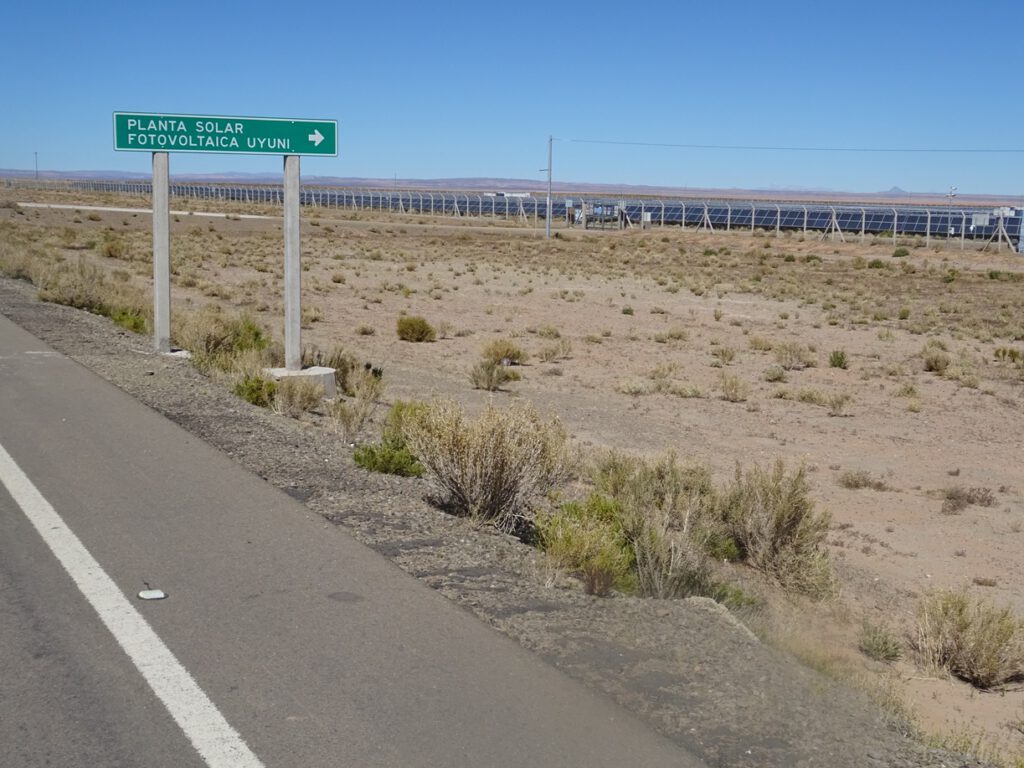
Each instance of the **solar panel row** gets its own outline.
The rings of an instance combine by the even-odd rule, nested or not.
[[[878,205],[834,205],[767,201],[751,202],[704,200],[639,199],[621,200],[561,195],[552,199],[553,220],[582,219],[583,211],[597,220],[619,219],[628,224],[680,225],[725,230],[750,229],[908,235],[988,239],[997,235],[1000,225],[1014,245],[1021,244],[1024,210],[1015,207],[997,215],[992,208],[938,206],[934,207]],[[448,216],[488,216],[510,219],[544,220],[547,202],[543,196],[486,195],[467,192],[434,192],[373,190],[304,186],[301,192],[301,203],[308,206],[366,209]],[[207,184],[171,184],[171,196],[264,203],[281,203],[284,190],[278,186]],[[139,194],[150,194],[148,182],[73,181],[72,188],[94,191],[129,191]]]

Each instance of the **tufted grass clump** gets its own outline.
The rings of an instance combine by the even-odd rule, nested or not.
[[[520,374],[502,363],[487,359],[483,359],[471,368],[469,374],[469,379],[474,388],[492,392],[500,390],[507,383],[520,380]]]
[[[54,257],[53,253],[47,250],[39,248],[20,248],[5,237],[10,230],[0,227],[0,234],[5,236],[0,241],[0,275],[11,279],[24,280],[39,286],[41,276],[45,273],[48,264]]]
[[[281,379],[276,383],[270,408],[276,413],[291,418],[298,418],[304,414],[317,408],[324,399],[324,387],[315,380],[302,376],[289,376]]]
[[[542,347],[538,355],[539,359],[543,362],[553,362],[559,360],[565,360],[570,358],[572,350],[572,344],[569,339],[559,338],[555,343]]]
[[[804,345],[794,342],[784,342],[775,345],[773,349],[778,364],[786,371],[800,370],[817,366],[817,359],[811,350]]]
[[[400,340],[412,342],[432,342],[436,340],[437,335],[436,331],[426,319],[420,316],[403,316],[398,318],[397,323],[397,334]]]
[[[746,401],[750,391],[749,385],[737,376],[727,374],[723,372],[719,379],[719,386],[722,392],[722,399],[728,402],[737,403]]]
[[[869,472],[862,470],[843,472],[837,479],[837,483],[844,488],[854,490],[868,488],[879,492],[890,490],[889,486],[882,480],[874,478]]]
[[[732,347],[724,346],[718,346],[713,349],[711,353],[716,360],[717,364],[724,365],[730,364],[735,360],[736,352]]]
[[[1024,623],[1007,607],[998,607],[984,600],[973,598],[964,590],[957,591],[941,590],[925,596],[918,607],[913,646],[920,662],[927,667],[941,669],[983,690],[1024,679]]]
[[[380,370],[368,365],[362,370],[348,376],[344,394],[348,395],[349,399],[340,396],[331,403],[328,409],[328,415],[335,428],[348,443],[354,441],[374,413],[385,391],[386,385]]]
[[[458,515],[485,521],[508,533],[526,533],[531,526],[537,505],[567,478],[574,464],[574,455],[569,445],[567,434],[557,418],[544,419],[529,402],[513,404],[505,410],[489,405],[478,418],[471,418],[454,401],[439,401],[425,406],[405,419],[403,431],[409,449],[419,460],[441,506]]]
[[[495,339],[483,347],[481,354],[484,361],[505,365],[520,365],[525,362],[527,355],[518,344],[509,339]]]
[[[886,625],[865,621],[858,637],[858,648],[866,656],[876,661],[889,663],[897,661],[902,657],[903,649],[901,642]]]
[[[945,374],[952,363],[952,359],[948,353],[945,344],[936,338],[928,341],[923,348],[921,354],[924,371],[936,373],[941,376]]]
[[[853,399],[851,394],[844,392],[834,392],[827,395],[826,405],[830,416],[836,417],[849,415],[849,406]]]
[[[129,255],[129,250],[127,245],[121,237],[111,232],[105,232],[103,236],[102,242],[98,244],[98,253],[104,257],[119,260],[127,259]]]
[[[31,277],[37,286],[41,300],[73,307],[110,318],[116,324],[133,332],[144,333],[149,327],[152,314],[151,303],[143,291],[128,282],[115,280],[102,268],[83,260],[72,263],[60,263],[48,268],[36,268]]]
[[[829,367],[845,370],[848,368],[848,357],[845,351],[840,349],[832,351],[829,356]]]
[[[270,339],[264,328],[246,313],[236,314],[227,313],[217,305],[209,304],[194,312],[181,315],[173,336],[177,344],[191,353],[193,364],[205,373],[215,370],[227,372],[235,368],[239,358],[253,352],[261,352],[267,349]]]

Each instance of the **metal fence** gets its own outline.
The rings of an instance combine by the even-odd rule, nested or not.
[[[552,202],[552,220],[579,227],[659,227],[676,226],[714,231],[751,231],[816,233],[823,237],[864,239],[868,236],[892,236],[894,243],[902,236],[920,236],[929,244],[932,238],[957,241],[962,249],[971,240],[995,241],[1023,251],[1024,210],[1015,208],[833,204],[778,201],[752,201],[640,198],[622,199],[589,195],[557,195]],[[546,216],[546,198],[540,195],[467,192],[366,189],[304,185],[300,192],[301,204],[308,207],[379,211],[421,216],[490,218],[540,227]],[[278,185],[171,183],[171,197],[259,204],[283,204],[283,187]],[[3,179],[5,186],[96,192],[145,197],[151,196],[151,185],[148,181]]]

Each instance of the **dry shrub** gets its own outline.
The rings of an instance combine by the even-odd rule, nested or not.
[[[817,363],[816,358],[809,348],[796,342],[784,342],[774,345],[774,351],[777,362],[786,370],[800,370],[810,367],[815,367]]]
[[[103,241],[99,244],[98,251],[101,256],[113,259],[121,260],[129,258],[129,250],[127,245],[122,238],[117,235],[110,232],[106,232],[103,237]]]
[[[878,491],[885,491],[889,490],[888,485],[882,480],[872,477],[869,472],[862,470],[856,471],[847,471],[841,474],[837,480],[838,484],[843,487],[852,490],[868,488]]]
[[[551,362],[557,360],[562,360],[567,359],[571,356],[572,345],[570,340],[563,338],[559,338],[556,343],[543,347],[538,354],[538,356],[542,362]]]
[[[45,265],[52,261],[53,257],[50,253],[37,249],[30,249],[16,246],[6,239],[9,231],[5,227],[0,230],[0,276],[36,283]]]
[[[496,339],[484,346],[480,352],[484,361],[507,366],[522,364],[526,359],[527,355],[516,343],[508,339]]]
[[[724,532],[738,547],[740,559],[769,576],[785,588],[817,597],[829,595],[834,588],[831,564],[824,546],[830,520],[828,513],[816,513],[809,492],[806,470],[803,466],[788,475],[781,460],[770,471],[755,465],[744,474],[737,466],[735,481],[717,498],[716,521]]]
[[[208,372],[212,370],[230,371],[236,367],[240,357],[263,352],[267,348],[269,340],[265,330],[247,313],[228,314],[217,305],[210,304],[192,313],[179,313],[172,336],[177,344],[191,353],[193,362],[199,369]]]
[[[942,491],[944,499],[941,509],[942,514],[953,515],[958,514],[969,506],[974,505],[990,507],[996,503],[995,497],[991,489],[982,487],[965,488],[961,486],[953,486]]]
[[[933,372],[939,375],[944,375],[952,363],[952,359],[947,352],[944,344],[940,340],[932,339],[924,347],[921,354],[923,362],[923,367],[926,372]]]
[[[115,323],[135,332],[144,332],[148,326],[152,309],[145,293],[128,282],[111,280],[105,270],[84,260],[80,260],[73,264],[62,263],[36,273],[34,279],[39,289],[40,300],[71,306],[111,318]]]
[[[377,408],[378,401],[382,398],[386,386],[383,378],[374,374],[372,370],[365,370],[347,377],[348,394],[352,397],[346,401],[339,396],[329,407],[328,414],[335,427],[342,435],[346,442],[353,441]]]
[[[314,379],[304,376],[287,376],[277,381],[272,403],[272,407],[275,413],[292,418],[299,418],[302,414],[313,410],[318,407],[324,397],[324,387]]]
[[[673,451],[652,462],[618,452],[611,452],[598,460],[594,474],[597,489],[621,505],[627,515],[666,517],[667,527],[689,532],[704,501],[712,496],[714,492],[709,469],[699,465],[683,465]]]
[[[418,316],[404,316],[397,319],[397,333],[399,338],[406,341],[415,342],[433,342],[436,338],[436,330],[429,324],[425,318]]]
[[[934,592],[923,598],[918,607],[916,633],[913,642],[919,661],[926,666],[945,670],[979,688],[987,688],[1024,679],[1024,624],[1006,607],[997,607],[986,601],[973,598],[964,590]]]
[[[672,530],[665,514],[655,514],[651,516],[636,519],[637,526],[631,530],[630,541],[634,552],[637,590],[641,595],[664,599],[695,596],[717,597],[722,588],[713,578],[708,559],[686,533]]]
[[[749,385],[738,377],[723,372],[720,377],[719,382],[719,386],[722,392],[722,399],[728,402],[738,403],[746,401],[749,394],[750,389]]]
[[[802,389],[796,393],[795,398],[798,402],[824,407],[828,405],[828,397],[822,390],[808,389]]]
[[[670,598],[698,595],[716,597],[721,588],[713,579],[709,564],[700,545],[703,535],[702,515],[714,493],[710,475],[706,467],[681,464],[674,453],[669,453],[653,463],[613,451],[600,460],[594,473],[597,490],[612,500],[621,511],[623,532],[633,552],[636,591],[642,595],[660,598]]]
[[[504,384],[514,381],[518,381],[520,377],[518,373],[512,370],[500,362],[484,359],[470,369],[469,379],[474,388],[489,391],[499,391]]]
[[[442,400],[410,415],[403,427],[408,448],[421,462],[441,504],[455,513],[490,522],[504,532],[522,532],[533,519],[535,503],[567,478],[574,462],[567,435],[557,418],[543,419],[529,402],[516,404],[503,411],[489,405],[477,419],[470,419],[457,403]]]
[[[826,404],[830,416],[845,416],[849,414],[849,404],[853,401],[853,397],[849,394],[844,392],[835,392],[827,396]]]

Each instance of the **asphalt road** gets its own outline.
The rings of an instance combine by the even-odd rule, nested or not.
[[[300,768],[394,766],[462,767],[549,766],[701,766],[695,759],[607,700],[556,671],[214,450],[0,316],[0,444],[116,587],[115,607],[126,598],[262,765]],[[185,767],[210,765],[139,670],[150,662],[132,659],[34,526],[9,477],[4,477],[0,496],[0,766]],[[145,602],[134,597],[146,584],[169,593],[166,600]]]

